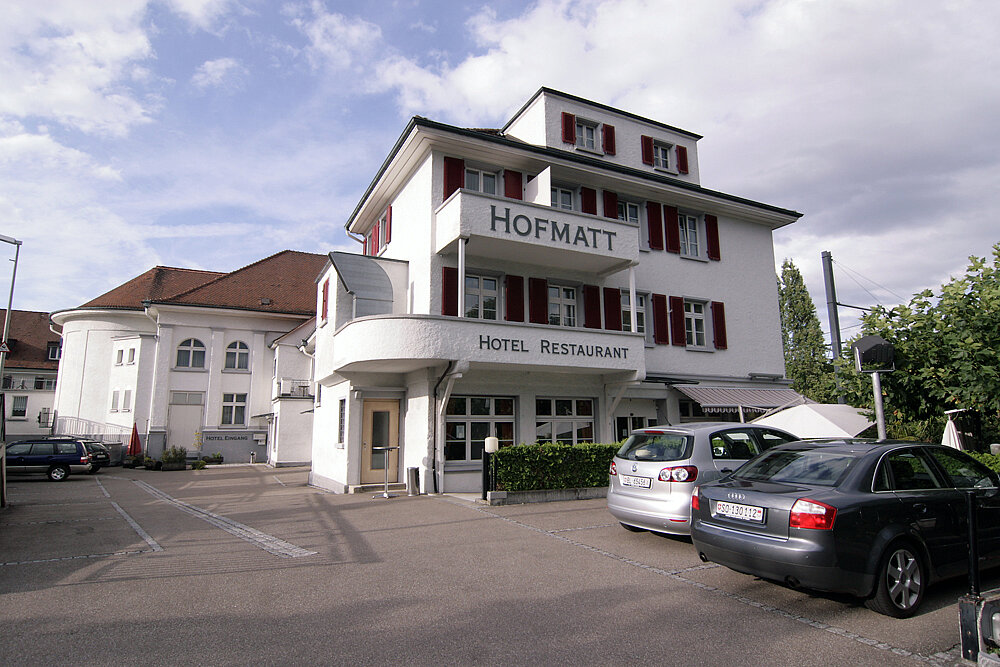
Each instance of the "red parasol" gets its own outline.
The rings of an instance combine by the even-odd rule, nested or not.
[[[129,456],[141,456],[143,451],[136,424],[133,424],[133,429],[126,453]]]

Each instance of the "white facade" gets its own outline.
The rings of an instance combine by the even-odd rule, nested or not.
[[[322,397],[314,414],[312,484],[344,492],[383,481],[387,465],[390,481],[402,481],[406,468],[418,468],[423,491],[479,491],[483,438],[496,435],[504,445],[557,439],[566,442],[613,442],[633,427],[676,422],[698,415],[699,405],[682,392],[689,386],[743,391],[751,403],[713,407],[733,411],[766,407],[770,396],[786,397],[771,231],[798,219],[798,213],[701,188],[695,134],[544,88],[499,132],[465,130],[418,118],[412,120],[347,224],[349,232],[365,239],[361,255],[335,253],[318,281],[314,374]]]

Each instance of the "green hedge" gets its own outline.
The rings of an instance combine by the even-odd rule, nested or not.
[[[539,443],[501,448],[492,458],[497,490],[514,491],[595,487],[607,486],[610,463],[621,444],[593,444],[567,445],[559,443]]]
[[[986,465],[993,470],[1000,473],[1000,456],[988,453],[966,452],[972,457]]]

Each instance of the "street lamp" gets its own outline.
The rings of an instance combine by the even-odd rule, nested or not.
[[[15,246],[15,255],[9,297],[2,336],[2,341],[0,341],[0,382],[2,382],[4,365],[6,355],[9,351],[7,343],[9,325],[11,317],[11,310],[19,251],[22,242],[11,237],[0,235],[0,241],[9,243]]]

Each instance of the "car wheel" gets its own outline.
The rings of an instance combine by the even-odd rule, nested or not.
[[[883,555],[877,573],[877,581],[874,595],[865,602],[866,606],[876,612],[896,618],[905,618],[913,615],[923,600],[927,584],[926,570],[922,560],[913,547],[905,543],[898,543],[890,546]]]
[[[47,476],[52,481],[64,481],[69,475],[69,469],[64,466],[53,466],[48,471]]]
[[[87,474],[91,474],[92,475],[97,473],[101,468],[101,466],[97,465],[93,465],[87,470]]]
[[[620,521],[620,525],[627,530],[631,532],[644,532],[647,530],[643,528],[621,522]]]

